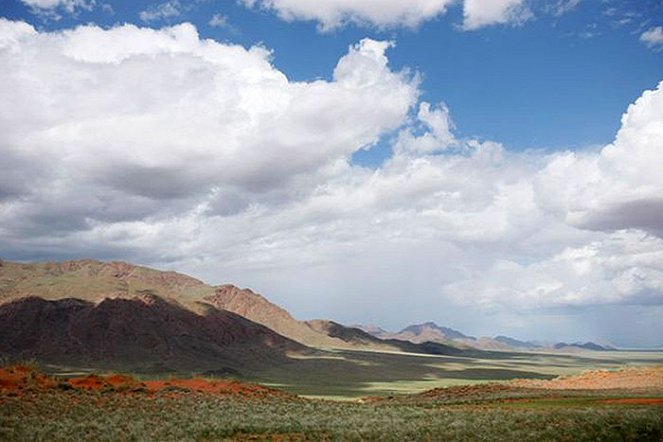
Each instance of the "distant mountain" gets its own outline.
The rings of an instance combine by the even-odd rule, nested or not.
[[[476,338],[466,335],[454,329],[439,326],[433,322],[426,322],[426,323],[411,325],[401,330],[398,334],[402,337],[406,338],[412,342],[439,341],[443,342],[451,340],[462,339],[467,339],[472,340]]]
[[[614,350],[614,348],[609,346],[604,346],[591,342],[579,343],[581,342],[571,343],[567,343],[561,342],[554,345],[554,349],[559,350],[565,350],[570,349],[568,350],[576,349],[598,351],[605,351]]]
[[[408,326],[397,333],[389,332],[375,325],[356,327],[373,336],[382,339],[395,339],[414,343],[433,342],[439,343],[463,349],[470,348],[481,350],[525,350],[529,351],[554,350],[561,351],[586,350],[599,351],[614,350],[614,348],[606,345],[600,345],[592,342],[567,344],[567,343],[548,344],[531,341],[524,341],[501,335],[492,338],[488,337],[474,337],[448,327],[440,326],[431,321]]]
[[[360,325],[355,327],[379,339],[388,339],[406,341],[414,343],[435,342],[453,346],[453,341],[458,339],[471,340],[475,339],[451,328],[441,327],[433,322],[426,322],[426,323],[411,325],[396,333],[389,332],[379,327],[373,325],[369,326]]]
[[[458,355],[463,353],[463,350],[458,347],[435,342],[429,342],[415,343],[408,341],[394,339],[378,338],[357,327],[347,327],[333,321],[325,320],[313,320],[306,323],[313,329],[328,336],[340,339],[353,346],[369,348],[377,350],[390,351],[399,351],[411,353],[431,354],[438,355]]]
[[[496,341],[504,344],[512,348],[530,349],[530,350],[543,348],[535,343],[528,341],[523,341],[509,337],[500,335],[493,338]]]
[[[213,370],[228,373],[240,373],[258,366],[286,362],[286,354],[306,352],[307,348],[241,316],[206,305],[201,307],[202,313],[197,313],[148,292],[144,292],[130,299],[108,298],[96,304],[84,300],[71,298],[52,301],[34,297],[23,298],[0,305],[0,354],[6,357],[22,359],[36,358],[41,362],[59,365],[110,368],[134,371]]]
[[[387,338],[394,334],[390,332],[381,328],[381,327],[371,324],[367,325],[363,325],[359,324],[360,325],[353,325],[350,327],[359,329],[377,338]]]

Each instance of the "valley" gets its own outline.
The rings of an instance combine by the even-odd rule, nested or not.
[[[0,360],[5,366],[0,372],[0,439],[15,440],[34,439],[67,440],[82,434],[93,440],[138,439],[157,440],[379,440],[475,438],[491,430],[498,440],[550,438],[562,427],[575,437],[596,438],[603,434],[628,438],[655,437],[663,432],[660,409],[663,398],[663,351],[627,351],[586,344],[542,345],[502,337],[476,338],[430,322],[411,326],[397,334],[370,327],[349,327],[330,320],[298,320],[260,294],[230,285],[211,286],[185,275],[154,270],[125,263],[85,260],[56,263],[23,264],[3,261],[0,266]]]

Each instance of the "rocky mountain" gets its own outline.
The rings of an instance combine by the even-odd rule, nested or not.
[[[347,348],[347,343],[312,330],[305,322],[296,320],[287,311],[248,289],[240,289],[231,285],[211,286],[189,276],[169,271],[160,271],[123,262],[107,262],[85,259],[86,260],[24,264],[0,260],[0,304],[28,296],[35,296],[49,300],[73,298],[97,303],[107,298],[116,299],[130,299],[146,290],[164,299],[178,304],[197,313],[205,304],[237,314],[269,328],[284,336],[308,346],[328,348]]]
[[[210,286],[194,278],[174,272],[164,272],[121,262],[103,262],[91,260],[27,264],[0,261],[0,306],[27,297],[31,297],[52,301],[69,299],[65,304],[55,304],[59,309],[74,303],[84,303],[88,311],[99,312],[98,307],[103,307],[102,312],[109,305],[123,305],[133,312],[142,307],[136,305],[136,299],[141,299],[148,294],[160,300],[158,305],[176,306],[180,316],[186,314],[204,318],[203,323],[209,320],[209,312],[215,312],[216,318],[221,314],[234,314],[256,325],[260,325],[291,341],[313,348],[366,349],[388,351],[408,351],[420,353],[448,354],[457,353],[453,347],[443,343],[420,345],[414,345],[393,339],[384,341],[362,332],[330,321],[300,321],[291,316],[286,310],[272,303],[264,297],[248,289],[241,289],[232,285]],[[148,328],[144,321],[153,321],[152,327],[157,331],[164,325],[159,322],[163,317],[137,316],[127,313],[126,318],[137,322],[126,326]],[[113,319],[115,329],[121,328],[122,315]],[[42,350],[26,349],[27,354],[42,354]],[[217,332],[226,335],[234,331],[223,331],[217,327]],[[191,330],[188,334],[195,337],[200,330]],[[165,354],[155,353],[153,360],[161,358]],[[96,328],[95,323],[89,322],[85,326]],[[175,360],[187,359],[176,356]]]
[[[443,355],[457,355],[463,353],[462,349],[452,346],[430,341],[418,343],[396,339],[378,338],[357,327],[350,327],[342,325],[333,321],[325,320],[313,320],[306,322],[310,327],[319,332],[335,338],[340,339],[354,348],[367,348],[375,350],[388,351],[397,351],[411,353]]]
[[[434,342],[446,344],[452,344],[456,340],[466,340],[471,341],[476,339],[453,329],[439,326],[433,322],[426,322],[426,323],[410,325],[397,333],[391,333],[375,326],[357,326],[359,328],[375,337],[382,339],[394,339],[403,341],[407,341],[415,343]]]
[[[246,369],[266,363],[272,364],[284,362],[289,354],[307,352],[306,347],[276,333],[268,328],[230,312],[203,305],[198,313],[148,292],[142,292],[132,298],[107,298],[96,304],[89,301],[71,298],[56,300],[47,300],[34,296],[11,301],[0,306],[0,354],[19,359],[37,358],[40,362],[61,365],[112,368],[135,371],[212,370],[228,373],[241,373]]]
[[[240,289],[232,285],[222,285],[214,288],[213,294],[203,297],[202,300],[218,308],[230,311],[266,326],[280,334],[296,341],[312,347],[343,348],[347,347],[347,342],[328,335],[324,331],[312,329],[306,322],[296,320],[284,309],[272,303],[262,296],[248,289]]]
[[[123,262],[106,262],[87,259],[75,261],[33,263],[18,263],[0,260],[0,303],[28,296],[37,296],[44,299],[54,300],[68,298],[75,298],[95,302],[108,298],[132,298],[145,290],[150,290],[162,298],[174,300],[185,306],[195,306],[197,301],[204,296],[213,294],[214,288],[192,277],[170,271],[159,271]]]
[[[381,340],[398,340],[419,343],[427,342],[448,345],[455,348],[485,350],[524,351],[598,351],[615,350],[610,346],[600,345],[592,342],[567,344],[569,343],[545,344],[529,341],[524,341],[501,335],[493,338],[487,337],[476,337],[467,335],[459,331],[446,327],[440,326],[432,321],[408,326],[397,333],[389,332],[375,325],[365,326],[359,325],[355,327]]]

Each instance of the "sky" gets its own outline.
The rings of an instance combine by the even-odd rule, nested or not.
[[[258,291],[300,319],[329,318],[348,324],[376,324],[393,331],[428,319],[476,336],[508,335],[522,339],[608,342],[623,347],[663,346],[663,3],[657,0],[321,0],[145,1],[81,0],[0,0],[0,257],[11,260],[36,261],[88,258],[125,261],[186,273],[212,284],[231,283]]]

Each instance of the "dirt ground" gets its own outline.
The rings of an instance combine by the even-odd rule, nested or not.
[[[212,380],[200,378],[141,381],[127,375],[118,375],[102,376],[93,374],[81,377],[59,378],[44,375],[32,367],[19,365],[0,368],[0,391],[4,390],[19,395],[24,392],[57,389],[63,390],[74,389],[84,391],[101,391],[123,393],[145,393],[149,394],[160,393],[171,393],[194,392],[225,396],[248,398],[293,398],[297,397],[286,392],[258,385],[231,380]]]
[[[663,366],[656,366],[654,367],[631,367],[615,371],[599,370],[586,371],[578,375],[564,376],[549,380],[518,379],[510,382],[510,385],[522,388],[549,389],[550,390],[568,390],[572,389],[581,390],[629,389],[640,389],[663,388]]]

